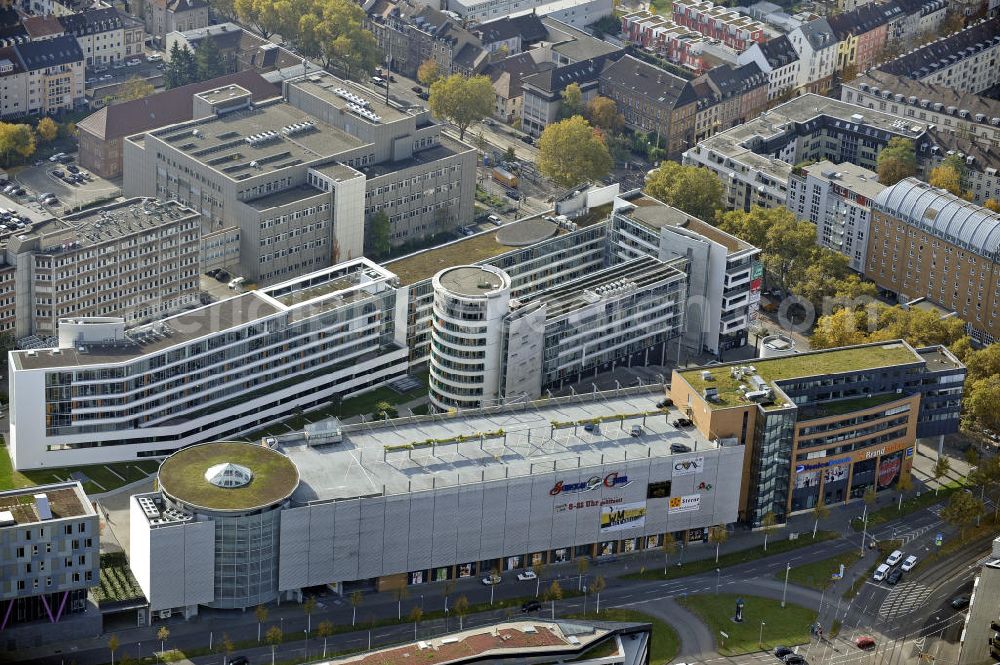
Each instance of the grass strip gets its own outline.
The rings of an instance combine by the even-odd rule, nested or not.
[[[732,656],[759,651],[763,649],[770,650],[780,645],[789,646],[808,643],[810,639],[810,626],[817,620],[817,611],[789,603],[783,609],[779,600],[753,596],[738,596],[734,594],[700,594],[676,598],[677,602],[691,611],[710,627],[718,643],[717,651],[723,656]],[[733,619],[738,597],[744,600],[743,621],[737,624]],[[720,632],[725,632],[729,638],[723,638]]]

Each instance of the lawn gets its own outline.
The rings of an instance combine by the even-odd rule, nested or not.
[[[837,533],[826,531],[818,531],[815,540],[810,536],[801,536],[795,540],[771,538],[766,552],[761,545],[721,555],[717,564],[713,555],[703,559],[685,562],[682,566],[675,565],[679,560],[679,554],[670,554],[670,565],[665,576],[663,572],[663,551],[657,552],[660,564],[642,572],[623,575],[627,579],[638,579],[659,580],[676,578],[709,572],[717,568],[721,568],[749,562],[765,557],[784,553],[820,542],[839,538]]]
[[[0,491],[67,481],[73,473],[82,473],[89,479],[83,483],[84,490],[89,494],[102,493],[142,479],[156,472],[160,463],[154,460],[74,467],[62,467],[20,472],[14,470],[5,445],[0,445]]]
[[[925,491],[919,495],[903,501],[900,508],[898,501],[880,509],[868,513],[868,529],[900,517],[910,514],[939,503],[945,503],[955,491],[964,488],[964,484],[957,482],[952,482],[937,493],[930,491]],[[862,532],[863,524],[859,516],[852,520],[851,524],[855,531]]]
[[[719,643],[718,652],[725,657],[754,652],[764,649],[769,650],[779,645],[789,646],[808,643],[810,639],[809,627],[817,620],[817,611],[789,603],[782,609],[780,601],[754,596],[742,596],[744,603],[743,615],[744,621],[738,624],[732,620],[738,595],[733,594],[680,596],[677,601],[702,619],[709,627]],[[763,642],[758,644],[763,621]],[[721,630],[730,636],[724,639],[720,635]]]
[[[832,574],[839,571],[840,563],[847,569],[860,559],[860,552],[852,548],[851,550],[831,557],[801,565],[792,567],[789,574],[789,581],[797,585],[822,590],[826,588],[834,582]],[[785,571],[779,571],[775,576],[780,580],[784,580]]]
[[[657,618],[639,611],[617,608],[611,608],[602,611],[599,615],[594,613],[582,614],[572,614],[565,617],[572,619],[586,619],[606,621],[637,622],[652,624],[652,641],[650,649],[650,665],[664,665],[674,659],[680,648],[680,640],[676,631],[672,626]]]
[[[130,601],[144,599],[144,594],[133,576],[123,553],[106,553],[100,555],[100,582],[93,590],[95,599],[99,604]]]

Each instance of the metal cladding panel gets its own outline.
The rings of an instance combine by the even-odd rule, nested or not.
[[[480,559],[501,557],[507,551],[520,552],[520,549],[511,550],[505,547],[505,535],[510,535],[505,527],[507,519],[508,485],[503,482],[491,482],[483,485],[483,499],[481,545],[482,553]]]
[[[457,561],[473,561],[483,558],[484,551],[481,536],[490,529],[491,525],[486,525],[483,520],[483,484],[463,486],[459,488],[458,499],[457,544]],[[499,527],[503,527],[502,522]]]
[[[333,574],[334,552],[334,531],[335,503],[326,503],[310,507],[310,516],[308,537],[309,551],[308,564],[309,568],[308,579],[308,585],[313,586],[325,584],[336,579]],[[282,544],[284,544],[284,532],[282,532]],[[285,590],[284,585],[280,589]]]
[[[187,523],[184,528],[185,536],[185,561],[184,590],[186,605],[202,604],[214,601],[215,547],[215,523],[211,521]],[[176,584],[176,579],[170,579],[170,582]]]
[[[340,580],[353,580],[358,579],[360,518],[361,512],[360,500],[335,502],[334,541],[334,555],[333,568],[334,578]]]
[[[408,552],[409,536],[411,531],[420,529],[420,523],[411,524],[409,503],[411,498],[407,495],[402,495],[384,498],[385,514],[385,527],[384,546],[382,550],[382,565],[385,570],[408,570]]]
[[[278,590],[297,589],[309,585],[309,561],[312,544],[309,539],[310,521],[310,507],[304,507],[283,511],[280,516],[279,545]]]
[[[383,574],[382,559],[383,555],[385,526],[385,501],[383,497],[369,499],[361,499],[359,550],[363,553],[358,562],[358,575],[362,578],[376,577]]]
[[[410,570],[429,568],[432,564],[433,529],[429,527],[433,524],[434,506],[434,495],[430,492],[420,492],[412,495],[409,504],[410,524],[415,526],[409,530],[409,547],[408,552]],[[395,534],[391,542],[395,542]]]
[[[434,504],[432,558],[433,566],[442,566],[457,563],[457,525],[458,493],[456,488],[451,487],[434,492]]]
[[[506,489],[505,527],[501,530],[504,538],[504,553],[530,552],[527,525],[528,516],[531,506],[531,478],[525,477],[508,480]]]
[[[549,493],[556,480],[552,474],[533,477],[530,492],[530,509],[518,517],[518,521],[514,525],[508,524],[508,528],[519,528],[526,527],[528,534],[528,550],[533,552],[548,550],[552,541],[552,521],[551,517],[554,504],[554,497]]]

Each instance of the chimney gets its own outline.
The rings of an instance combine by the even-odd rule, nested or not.
[[[33,495],[40,520],[49,520],[53,517],[47,495],[43,493]]]

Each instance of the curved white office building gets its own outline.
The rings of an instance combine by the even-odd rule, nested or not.
[[[511,281],[506,272],[493,266],[457,266],[440,271],[433,278],[434,293],[432,339],[430,361],[429,397],[434,406],[442,411],[491,405],[498,399],[501,367],[501,350],[503,335],[503,320],[509,310]]]

